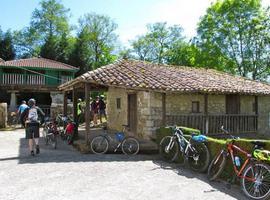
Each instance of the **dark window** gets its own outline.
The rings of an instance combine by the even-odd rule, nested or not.
[[[240,96],[238,95],[226,95],[226,114],[239,114],[240,112]]]
[[[200,111],[200,102],[198,101],[192,101],[192,113],[199,113]]]
[[[121,98],[116,98],[116,103],[117,109],[121,109]]]

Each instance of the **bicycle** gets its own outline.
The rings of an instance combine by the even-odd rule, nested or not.
[[[210,164],[208,170],[208,177],[210,181],[217,179],[225,167],[227,156],[231,159],[233,166],[233,170],[236,177],[240,178],[241,187],[245,195],[253,199],[268,199],[270,196],[270,168],[267,164],[262,162],[251,154],[234,144],[239,137],[231,136],[228,131],[221,127],[221,130],[225,133],[229,135],[233,139],[226,143],[226,147],[219,152],[214,158]],[[254,150],[253,152],[257,149],[261,148],[265,145],[259,141],[253,141],[252,143],[254,146]],[[244,156],[245,158],[242,165],[239,157],[235,155],[235,152],[238,152]]]
[[[114,147],[113,150],[115,152],[121,147],[122,152],[127,155],[135,155],[139,152],[139,148],[140,148],[138,140],[135,138],[130,136],[126,137],[125,135],[125,131],[126,127],[129,127],[127,125],[123,125],[122,124],[123,128],[122,132],[118,132],[114,134],[114,138],[109,135],[105,126],[103,129],[104,130],[103,134],[98,136],[94,137],[90,143],[91,151],[96,154],[103,154],[107,152],[110,146]],[[116,141],[116,145],[112,143]]]
[[[57,147],[57,135],[59,134],[59,130],[57,126],[57,122],[55,120],[51,120],[48,118],[46,118],[44,123],[43,132],[43,136],[45,140],[45,144],[47,145],[50,144],[55,150]]]
[[[16,112],[11,112],[9,116],[8,123],[9,126],[13,128],[15,128],[19,123],[18,114],[17,116]]]
[[[159,147],[159,151],[162,157],[171,162],[175,161],[177,158],[179,164],[182,165],[188,164],[189,167],[193,170],[198,172],[202,172],[206,171],[210,161],[210,155],[209,151],[207,147],[204,143],[206,141],[206,137],[202,135],[203,140],[199,139],[201,140],[196,141],[194,136],[191,136],[189,140],[188,140],[184,137],[183,130],[182,131],[180,127],[173,127],[174,132],[172,136],[165,136],[161,141]]]

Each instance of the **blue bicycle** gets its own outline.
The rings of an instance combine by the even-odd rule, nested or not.
[[[90,143],[91,151],[96,154],[104,154],[109,150],[109,146],[113,146],[113,151],[116,152],[121,146],[121,149],[124,154],[131,155],[136,155],[139,151],[139,143],[137,139],[133,137],[130,136],[126,137],[125,134],[125,130],[127,126],[128,125],[123,125],[123,131],[121,132],[117,132],[113,135],[116,137],[112,137],[108,134],[106,126],[103,130],[104,130],[103,134],[98,136],[94,137]]]

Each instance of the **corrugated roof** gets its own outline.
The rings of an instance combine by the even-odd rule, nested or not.
[[[162,65],[147,62],[132,60],[120,60],[112,64],[108,65],[92,71],[90,71],[82,75],[71,81],[58,87],[63,90],[69,89],[74,85],[81,82],[87,82],[99,85],[121,87],[132,89],[149,90],[175,92],[190,92],[213,93],[222,93],[231,94],[236,93],[245,94],[270,95],[270,86],[269,84],[256,81],[211,69],[178,66]]]
[[[53,60],[42,58],[30,58],[28,59],[24,59],[14,60],[2,62],[1,61],[0,66],[6,66],[23,67],[27,67],[44,68],[56,69],[67,70],[77,70],[79,69],[70,65],[59,62]]]

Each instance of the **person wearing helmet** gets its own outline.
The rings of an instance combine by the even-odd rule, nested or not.
[[[29,98],[28,105],[29,107],[25,109],[23,113],[21,115],[21,121],[22,121],[26,131],[26,139],[28,139],[30,153],[33,157],[35,154],[33,148],[34,143],[33,140],[35,141],[36,149],[36,154],[38,154],[40,153],[39,142],[39,127],[41,122],[41,125],[44,121],[45,114],[44,113],[37,105],[36,107],[36,103],[35,99],[31,98],[30,100]],[[40,122],[39,120],[39,115],[41,118]]]
[[[78,120],[79,124],[81,122],[82,108],[82,104],[81,106],[82,102],[82,100],[80,97],[78,100],[77,107],[77,112]]]

